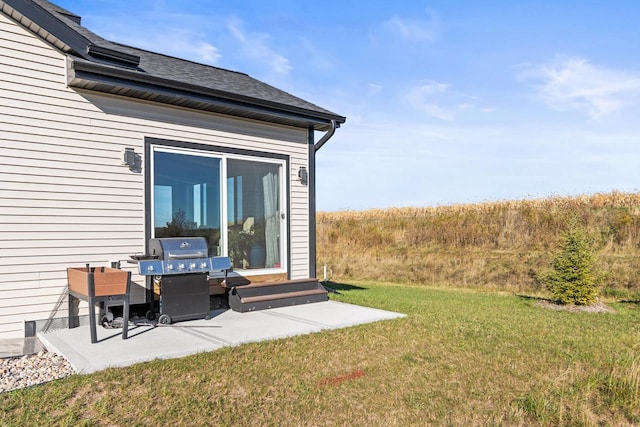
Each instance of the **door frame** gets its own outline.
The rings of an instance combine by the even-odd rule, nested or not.
[[[285,264],[280,270],[274,269],[239,270],[243,276],[279,274],[286,274],[289,280],[291,276],[291,253],[290,238],[291,234],[290,195],[290,155],[283,154],[205,144],[174,140],[168,140],[150,137],[145,137],[144,144],[144,190],[145,230],[145,252],[148,252],[148,243],[153,233],[152,229],[153,219],[153,203],[152,199],[153,191],[151,186],[152,178],[152,153],[154,147],[182,150],[198,153],[198,151],[212,155],[218,154],[226,158],[252,158],[256,160],[263,159],[272,160],[282,165],[282,175],[283,183],[281,187],[284,191],[281,197],[282,206],[284,210],[285,216],[283,227],[285,236],[280,240],[285,249],[281,253],[284,257]],[[226,201],[227,195],[221,190],[223,208],[221,222],[221,231],[226,222]],[[221,167],[221,172],[226,174],[226,160]],[[226,176],[224,176],[221,186],[226,190]]]

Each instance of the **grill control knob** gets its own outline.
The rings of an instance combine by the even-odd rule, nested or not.
[[[196,267],[196,263],[194,262],[192,263],[190,263],[189,268],[190,269],[195,269]]]
[[[200,265],[201,270],[202,269],[206,269],[207,268],[207,264],[206,262],[202,262]]]
[[[178,269],[181,270],[185,269],[185,265],[182,263],[181,263],[178,265]]]
[[[174,269],[173,265],[172,264],[168,264],[167,266],[167,270],[170,271]]]
[[[153,265],[149,265],[147,268],[147,271],[152,272],[154,270]]]

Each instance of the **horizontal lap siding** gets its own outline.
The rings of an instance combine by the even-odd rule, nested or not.
[[[293,279],[302,278],[309,278],[309,233],[308,222],[309,218],[308,213],[308,196],[307,187],[303,187],[295,178],[292,181],[291,191],[292,197],[296,197],[297,201],[291,203],[292,206],[290,214],[291,228],[290,242],[291,246],[291,275]],[[293,176],[297,177],[297,173]],[[305,197],[301,197],[302,193]]]
[[[65,57],[0,15],[0,128],[0,212],[0,337],[24,335],[23,321],[63,316],[65,307],[65,269],[68,262],[81,263],[77,258],[71,259],[60,250],[58,238],[70,239],[62,235],[84,225],[89,229],[100,228],[101,224],[112,220],[102,217],[93,217],[89,225],[81,214],[92,211],[77,196],[84,194],[94,194],[95,187],[81,185],[89,182],[73,161],[73,153],[57,146],[55,133],[60,140],[85,130],[89,120],[79,120],[66,128],[62,123],[69,120],[56,110],[56,103],[73,103],[71,94],[65,87]],[[82,256],[96,257],[91,248],[82,248]],[[107,172],[102,186],[109,185]],[[58,233],[51,238],[48,233]]]
[[[308,277],[308,188],[300,184],[297,178],[298,167],[307,166],[306,130],[296,129],[228,118],[210,114],[70,90],[65,84],[65,57],[0,13],[0,172],[0,338],[16,337],[24,335],[24,321],[66,317],[66,266],[107,265],[112,260],[126,260],[130,254],[143,252],[145,248],[144,221],[144,174],[133,172],[120,164],[124,147],[133,147],[138,154],[143,155],[145,137],[174,140],[289,155],[291,180],[290,206],[292,278]],[[135,273],[135,266],[123,262],[123,267],[134,272],[133,300],[140,302],[144,295],[144,279]],[[83,302],[80,309],[86,314],[86,306]]]

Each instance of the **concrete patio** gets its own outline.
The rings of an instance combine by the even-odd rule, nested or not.
[[[227,310],[216,310],[211,312],[211,318],[180,322],[170,325],[153,325],[143,322],[129,328],[129,339],[123,341],[120,329],[109,329],[98,327],[98,342],[91,345],[89,327],[83,326],[72,329],[61,329],[37,334],[38,338],[47,350],[64,356],[78,373],[90,373],[112,367],[120,367],[151,360],[175,358],[241,344],[275,339],[403,317],[403,314],[332,301],[243,313]]]

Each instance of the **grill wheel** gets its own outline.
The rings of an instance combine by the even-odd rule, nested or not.
[[[160,324],[166,325],[171,324],[171,318],[170,316],[166,314],[163,314],[159,317],[158,322]]]

